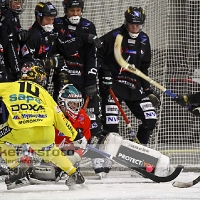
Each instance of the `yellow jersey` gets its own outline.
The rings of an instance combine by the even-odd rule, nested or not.
[[[70,137],[70,140],[73,141],[77,135],[77,131],[73,127],[69,121],[67,120],[57,104],[50,95],[43,87],[36,83],[31,81],[24,81],[21,80],[13,82],[0,83],[0,96],[6,107],[9,113],[8,122],[9,127],[15,129],[20,129],[32,127],[37,126],[55,126],[59,131],[63,132],[66,136]]]

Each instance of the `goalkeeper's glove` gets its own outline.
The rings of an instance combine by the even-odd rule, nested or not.
[[[101,48],[102,46],[101,41],[96,35],[87,33],[83,33],[81,36],[83,41],[85,42],[92,43],[94,44],[96,48]]]
[[[148,96],[154,107],[157,108],[160,104],[160,97],[159,93],[154,90],[151,88],[147,89],[149,90],[144,91],[146,95],[147,96]]]
[[[174,97],[174,101],[178,102],[176,103],[184,107],[189,105],[189,96],[187,95],[178,95],[175,99]]]
[[[84,135],[83,137],[82,130],[81,128],[77,128],[76,131],[77,131],[77,135],[73,142],[74,146],[77,147],[81,148],[82,149],[86,149],[87,141],[87,139],[85,137]]]
[[[43,61],[44,63],[45,69],[60,68],[61,68],[65,65],[65,61],[63,56],[57,55],[54,56],[45,58]]]

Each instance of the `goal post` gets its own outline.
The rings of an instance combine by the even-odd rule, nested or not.
[[[152,59],[151,66],[149,70],[149,76],[156,81],[175,94],[183,94],[199,92],[200,72],[198,68],[200,64],[198,60],[198,52],[200,48],[199,36],[200,34],[200,1],[196,0],[116,0],[103,0],[99,1],[91,0],[85,0],[83,17],[92,21],[96,25],[97,33],[99,37],[109,31],[122,25],[124,21],[124,13],[129,6],[142,6],[146,12],[146,20],[143,30],[149,35],[152,52]],[[150,145],[150,147],[162,152],[170,157],[173,165],[181,164],[191,167],[200,165],[200,147],[199,143],[200,133],[200,118],[194,116],[185,109],[175,103],[172,98],[164,94],[159,91],[161,98],[161,106],[157,111],[158,119],[157,126],[153,133]],[[27,5],[25,10],[20,17],[23,28],[29,28],[33,23],[35,19],[34,13],[34,9],[37,3],[35,0],[27,0]],[[137,132],[138,122],[123,103],[124,111],[134,127]],[[122,117],[120,117],[120,132],[125,138],[129,138],[128,131],[125,123]],[[51,0],[58,10],[58,16],[63,16],[64,14],[61,0]]]

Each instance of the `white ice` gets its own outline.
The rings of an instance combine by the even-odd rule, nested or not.
[[[66,187],[62,181],[56,185],[52,184],[44,185],[31,185],[24,187],[11,190],[7,190],[5,185],[2,181],[0,184],[0,199],[3,200],[195,200],[200,200],[200,183],[190,188],[176,188],[172,186],[172,182],[166,183],[154,183],[147,179],[139,177],[131,177],[130,174],[125,174],[122,172],[113,172],[110,176],[104,179],[100,180],[92,180],[91,177],[86,178],[86,183],[89,189],[83,189],[81,188],[74,191],[69,191],[67,185]],[[186,173],[182,172],[175,180],[188,182],[194,179],[199,175],[198,173],[188,172]]]

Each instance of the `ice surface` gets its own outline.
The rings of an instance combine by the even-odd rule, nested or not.
[[[86,178],[86,183],[89,190],[80,188],[74,191],[69,191],[67,186],[65,186],[63,181],[59,182],[57,185],[53,184],[43,185],[32,185],[8,191],[4,183],[2,181],[0,184],[0,199],[3,200],[63,200],[164,200],[200,200],[200,183],[190,188],[176,188],[172,186],[172,182],[166,183],[154,183],[147,179],[138,176],[136,177],[131,177],[130,174],[124,174],[121,172],[114,172],[110,176],[104,179],[100,180],[92,180],[91,177]],[[186,173],[181,173],[175,180],[188,182],[196,178],[200,174],[196,173],[188,172]]]

